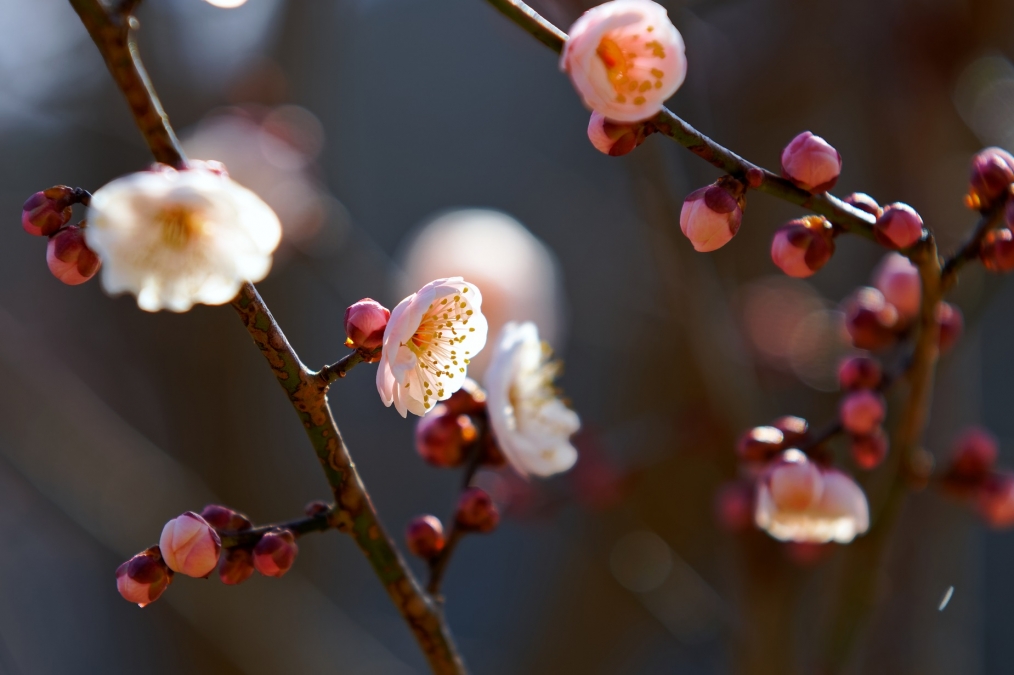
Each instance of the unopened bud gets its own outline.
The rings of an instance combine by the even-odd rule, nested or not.
[[[739,532],[747,530],[753,526],[754,502],[754,489],[753,484],[745,481],[731,481],[719,487],[715,497],[715,513],[716,519],[721,526],[732,532]]]
[[[882,378],[882,370],[878,361],[870,357],[856,356],[843,361],[838,372],[840,387],[845,390],[862,389],[874,389],[878,387]]]
[[[434,515],[423,515],[413,518],[409,523],[406,530],[406,540],[409,551],[413,554],[425,560],[429,560],[437,556],[444,548],[446,543],[442,523]]]
[[[898,319],[897,311],[892,304],[887,303],[883,295],[879,290],[869,287],[862,287],[845,302],[846,320],[846,327],[856,348],[875,351],[885,348],[894,342],[896,338],[895,330]]]
[[[991,207],[994,202],[1006,192],[1014,180],[1014,156],[1002,149],[995,147],[991,147],[982,150],[974,156],[971,163],[970,178],[969,205],[978,210],[985,210]]]
[[[785,446],[785,437],[782,431],[772,426],[760,426],[748,430],[739,438],[736,448],[736,452],[741,461],[752,462],[766,462],[782,451]]]
[[[728,243],[739,230],[745,204],[744,195],[745,189],[741,183],[729,177],[725,177],[714,184],[694,191],[685,200],[681,211],[680,220],[681,230],[698,252],[714,251]]]
[[[813,193],[821,193],[830,190],[837,181],[841,171],[842,163],[840,154],[822,138],[806,131],[794,138],[784,149],[781,156],[782,172],[784,176],[800,187]]]
[[[171,582],[173,577],[173,571],[169,569],[163,560],[158,546],[154,546],[133,557],[119,566],[116,571],[117,588],[122,597],[143,607],[159,598]]]
[[[442,403],[450,413],[457,415],[476,415],[486,412],[486,392],[471,378],[466,377],[463,381],[461,388]]]
[[[853,459],[858,467],[865,470],[870,470],[880,465],[886,457],[889,446],[889,440],[883,429],[878,427],[871,434],[852,436],[850,449]]]
[[[990,232],[984,237],[979,254],[981,261],[987,270],[997,273],[1006,273],[1014,270],[1014,234],[1009,228],[1005,227]],[[1010,203],[1014,206],[1014,200]]]
[[[459,527],[466,530],[482,533],[488,533],[495,529],[499,522],[500,515],[490,495],[480,488],[472,487],[465,490],[461,495],[458,502],[456,513],[456,521]]]
[[[997,439],[988,431],[980,427],[971,427],[963,432],[956,440],[953,447],[950,463],[944,475],[943,484],[949,491],[959,496],[963,496],[984,483],[992,471],[997,459],[999,451]]]
[[[93,277],[100,267],[100,259],[86,244],[82,228],[78,226],[70,226],[61,231],[50,238],[47,247],[47,265],[54,276],[65,284],[76,285],[83,283]]]
[[[848,432],[854,435],[868,435],[873,433],[883,421],[886,413],[883,397],[879,394],[869,390],[857,390],[844,395],[840,403],[839,412],[842,425]]]
[[[261,574],[271,577],[281,577],[291,568],[298,550],[294,535],[290,530],[280,529],[265,533],[253,549],[253,562],[255,567]]]
[[[877,218],[882,214],[882,210],[878,203],[871,197],[864,193],[852,193],[843,199],[843,201],[857,209],[867,212]]]
[[[922,286],[918,268],[907,258],[897,253],[889,253],[882,261],[874,273],[873,285],[882,292],[887,302],[894,305],[902,322],[907,322],[919,315],[922,292]]]
[[[163,557],[167,565],[176,572],[198,578],[205,578],[217,567],[221,544],[219,536],[204,518],[193,512],[187,512],[167,522],[162,532],[159,546]]]
[[[390,310],[368,297],[353,304],[346,310],[344,318],[344,325],[348,340],[348,346],[369,351],[374,350],[382,345],[384,333],[390,317]]]
[[[23,229],[30,234],[37,236],[49,236],[53,234],[69,222],[72,216],[72,210],[71,206],[75,192],[72,188],[65,186],[55,186],[44,191],[38,192],[29,197],[23,205],[22,218]]]
[[[993,473],[979,490],[976,506],[979,513],[988,525],[997,529],[1006,529],[1014,526],[1014,476],[1004,473]]]
[[[416,449],[419,455],[430,464],[441,467],[453,467],[461,465],[465,459],[467,447],[477,438],[477,431],[467,415],[454,415],[444,404],[438,404],[417,423],[415,434]]]
[[[218,569],[220,581],[228,585],[236,585],[250,578],[255,570],[251,549],[236,547],[227,550],[220,563]]]
[[[904,249],[910,247],[921,239],[923,235],[923,220],[915,210],[903,203],[893,203],[884,207],[882,215],[878,219],[874,227],[874,233],[877,241],[883,245],[897,249]]]
[[[772,422],[771,426],[782,432],[784,438],[783,447],[795,447],[806,438],[808,431],[808,422],[803,418],[792,415],[780,417]]]
[[[964,325],[963,316],[961,310],[952,304],[945,302],[940,302],[936,309],[936,318],[940,326],[939,341],[939,350],[942,355],[951,350],[959,340],[963,333]]]
[[[211,504],[206,506],[200,514],[203,519],[217,531],[223,532],[236,532],[248,529],[252,527],[251,521],[244,515],[224,506]]]
[[[627,123],[615,122],[607,119],[598,112],[592,112],[587,129],[588,138],[594,147],[602,153],[612,156],[622,156],[632,151],[643,142],[652,129],[642,123]]]
[[[796,278],[805,278],[811,276],[829,261],[835,250],[833,226],[828,220],[820,216],[810,216],[791,221],[777,230],[774,236],[771,247],[771,259],[787,275]]]

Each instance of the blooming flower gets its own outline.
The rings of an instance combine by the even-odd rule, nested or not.
[[[502,330],[485,378],[489,419],[495,437],[501,450],[518,473],[547,476],[570,469],[577,460],[577,452],[568,439],[580,428],[579,416],[562,402],[552,384],[559,369],[558,363],[549,360],[550,351],[539,339],[536,326],[530,322],[519,324],[510,321]]]
[[[215,171],[203,164],[181,172],[169,168],[134,173],[115,180],[96,191],[89,206],[85,236],[88,245],[103,259],[102,284],[108,293],[130,292],[136,295],[139,307],[150,312],[165,309],[179,312],[186,311],[195,303],[217,305],[232,301],[244,282],[262,280],[268,272],[282,232],[277,216],[257,195],[232,181],[223,171]]]
[[[672,25],[664,8],[649,0],[612,0],[585,12],[571,28],[561,56],[560,67],[567,73],[587,106],[608,119],[620,122],[634,122],[651,118],[662,109],[664,101],[674,94],[684,81],[687,67],[684,43],[679,31]]]
[[[820,469],[800,451],[792,449],[783,453],[780,460],[759,480],[755,516],[755,523],[773,537],[782,541],[821,543],[833,541],[846,544],[869,528],[869,512],[866,498],[860,487],[847,475],[834,469]]]
[[[488,329],[486,320],[480,310],[482,298],[478,288],[459,277],[434,280],[396,306],[384,331],[382,352],[377,375],[377,385],[382,401],[388,406],[394,405],[403,418],[409,412],[422,416],[438,402],[447,399],[463,385],[468,364],[485,345]]]

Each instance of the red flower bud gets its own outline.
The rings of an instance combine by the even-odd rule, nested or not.
[[[845,302],[846,318],[846,326],[856,348],[874,351],[885,348],[895,341],[896,335],[894,331],[898,319],[897,310],[887,302],[879,290],[868,287],[858,288],[855,294]]]
[[[972,491],[985,483],[994,467],[999,451],[997,439],[988,431],[980,427],[970,427],[961,433],[954,443],[950,463],[943,477],[943,485],[948,491],[957,496],[966,496]]]
[[[822,138],[806,131],[794,138],[784,149],[781,156],[782,174],[798,186],[813,193],[821,193],[830,190],[836,183],[841,171],[842,162],[840,154]]]
[[[785,446],[785,437],[782,431],[772,426],[761,426],[750,429],[741,436],[737,443],[736,451],[738,456],[742,461],[751,462],[766,462],[781,452]]]
[[[743,210],[745,203],[743,196],[745,191],[743,185],[734,179],[727,177],[711,185],[694,191],[685,199],[680,216],[680,224],[682,231],[698,252],[714,251],[728,243],[737,232],[741,224]]]
[[[220,563],[218,569],[220,581],[228,585],[235,585],[243,582],[252,576],[254,569],[253,554],[248,548],[236,547],[227,550]]]
[[[772,422],[771,426],[782,432],[784,438],[783,447],[794,447],[804,440],[808,432],[808,424],[806,420],[800,417],[794,416],[783,416]]]
[[[878,387],[882,378],[882,372],[879,362],[870,357],[858,356],[844,360],[838,370],[839,381],[842,388],[846,390],[859,389],[874,389]]]
[[[429,560],[435,557],[443,550],[446,543],[442,523],[433,515],[423,515],[413,518],[409,523],[406,530],[406,540],[409,551],[413,554],[425,560]]]
[[[896,307],[900,321],[905,323],[918,316],[921,304],[922,286],[918,269],[907,258],[897,253],[889,253],[882,261],[875,272],[873,285],[882,292],[886,301]]]
[[[936,307],[936,318],[940,325],[939,348],[941,354],[948,352],[953,348],[963,334],[964,323],[961,310],[949,303],[941,302]]]
[[[384,332],[390,318],[390,311],[372,299],[366,298],[353,304],[346,310],[344,318],[344,326],[348,339],[347,344],[351,347],[370,351],[374,350],[382,345]]]
[[[894,203],[886,206],[875,224],[874,233],[877,241],[883,245],[897,249],[904,249],[910,247],[921,239],[923,235],[923,220],[915,210],[903,203]]]
[[[248,518],[244,515],[226,507],[212,504],[205,507],[200,514],[203,519],[217,531],[236,532],[251,528],[252,524]]]
[[[740,532],[750,529],[754,522],[754,488],[752,482],[740,481],[731,481],[720,486],[715,497],[715,513],[716,519],[721,526],[732,532]]]
[[[133,557],[119,566],[116,571],[117,588],[122,597],[143,607],[158,599],[171,582],[173,577],[173,572],[167,566],[163,560],[158,546],[154,546]]]
[[[980,259],[987,270],[997,273],[1006,273],[1014,270],[1014,233],[1006,227],[988,233],[984,238],[979,253]],[[1009,203],[1014,206],[1014,200]],[[1010,213],[1010,207],[1007,212]]]
[[[298,550],[294,534],[288,530],[281,529],[271,531],[265,534],[256,545],[253,550],[253,563],[258,572],[266,576],[273,577],[281,577],[291,568]]]
[[[988,209],[996,199],[1002,196],[1014,181],[1014,157],[1006,151],[995,147],[991,147],[982,150],[974,156],[971,163],[969,201],[970,205],[977,209],[982,210]]]
[[[97,255],[86,245],[83,230],[78,226],[71,226],[50,237],[47,248],[47,263],[50,270],[55,277],[64,283],[70,285],[77,285],[83,283],[93,277],[100,267],[100,261]]]
[[[30,234],[37,236],[50,236],[69,222],[72,216],[72,207],[74,190],[66,186],[56,186],[34,194],[23,204],[22,219],[23,229]]]
[[[173,571],[193,577],[206,578],[217,566],[221,545],[221,541],[218,535],[203,517],[193,512],[187,512],[167,522],[162,532],[159,547],[166,563]]]
[[[467,377],[463,380],[462,387],[442,403],[452,415],[476,415],[485,413],[486,407],[486,394],[473,379]]]
[[[592,112],[587,129],[588,138],[594,147],[602,153],[612,156],[622,156],[632,151],[644,141],[646,137],[652,130],[642,123],[622,123],[609,120],[597,112]]]
[[[872,434],[852,436],[850,449],[853,459],[858,467],[869,471],[881,464],[887,455],[889,444],[887,436],[883,429],[878,427]]]
[[[488,533],[495,529],[499,522],[500,515],[489,494],[480,488],[472,487],[465,490],[461,495],[458,502],[456,514],[456,522],[461,529],[482,533]]]
[[[854,435],[868,435],[874,433],[883,421],[885,416],[885,404],[882,396],[869,390],[856,390],[845,395],[841,400],[839,409],[841,422],[846,431]]]
[[[993,473],[979,489],[976,507],[980,515],[986,522],[990,526],[997,529],[1006,529],[1014,526],[1014,476],[1004,473]]]
[[[421,418],[417,424],[415,433],[416,449],[419,455],[430,464],[441,467],[455,467],[463,463],[467,447],[476,439],[477,431],[467,415],[454,415],[444,404],[438,404],[433,410]]]
[[[866,212],[872,215],[876,218],[880,217],[882,213],[882,209],[874,199],[865,193],[852,193],[843,199],[844,202],[858,209]]]
[[[834,230],[830,222],[821,216],[810,216],[791,221],[775,232],[771,247],[771,256],[774,263],[787,275],[797,278],[805,278],[811,276],[829,261],[835,250],[835,244],[833,238]]]

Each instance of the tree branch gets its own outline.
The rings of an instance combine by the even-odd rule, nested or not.
[[[349,354],[333,364],[324,367],[318,372],[318,376],[322,384],[329,385],[346,376],[347,372],[360,363],[367,362],[380,354],[381,348],[379,348],[368,354],[358,349]]]
[[[335,511],[333,507],[318,514],[286,522],[260,526],[244,530],[225,532],[219,532],[223,549],[256,544],[264,534],[277,529],[284,529],[293,532],[297,537],[314,532],[321,532],[338,527],[334,517]]]
[[[976,226],[959,248],[943,265],[941,276],[942,287],[944,292],[950,289],[957,280],[957,273],[963,265],[978,258],[982,242],[987,233],[995,228],[1005,212],[1006,199],[991,209],[982,213]]]

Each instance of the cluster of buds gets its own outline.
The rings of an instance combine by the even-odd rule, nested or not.
[[[839,369],[839,383],[845,392],[839,404],[839,414],[842,427],[850,435],[852,459],[859,468],[869,470],[879,466],[886,456],[888,449],[888,437],[881,426],[886,414],[884,399],[879,390],[883,377],[880,364],[870,357],[858,356],[844,360]]]
[[[941,487],[949,494],[970,504],[989,526],[999,529],[1014,528],[1014,474],[996,470],[995,466],[998,455],[998,444],[996,438],[986,430],[973,426],[960,435],[954,445],[950,461],[941,478]]]
[[[78,285],[92,278],[100,268],[101,260],[86,244],[84,234],[85,222],[70,226],[73,205],[88,202],[89,196],[86,191],[65,186],[55,186],[46,190],[35,193],[24,203],[22,213],[22,228],[31,235],[48,237],[47,254],[47,266],[56,278],[68,285]]]

